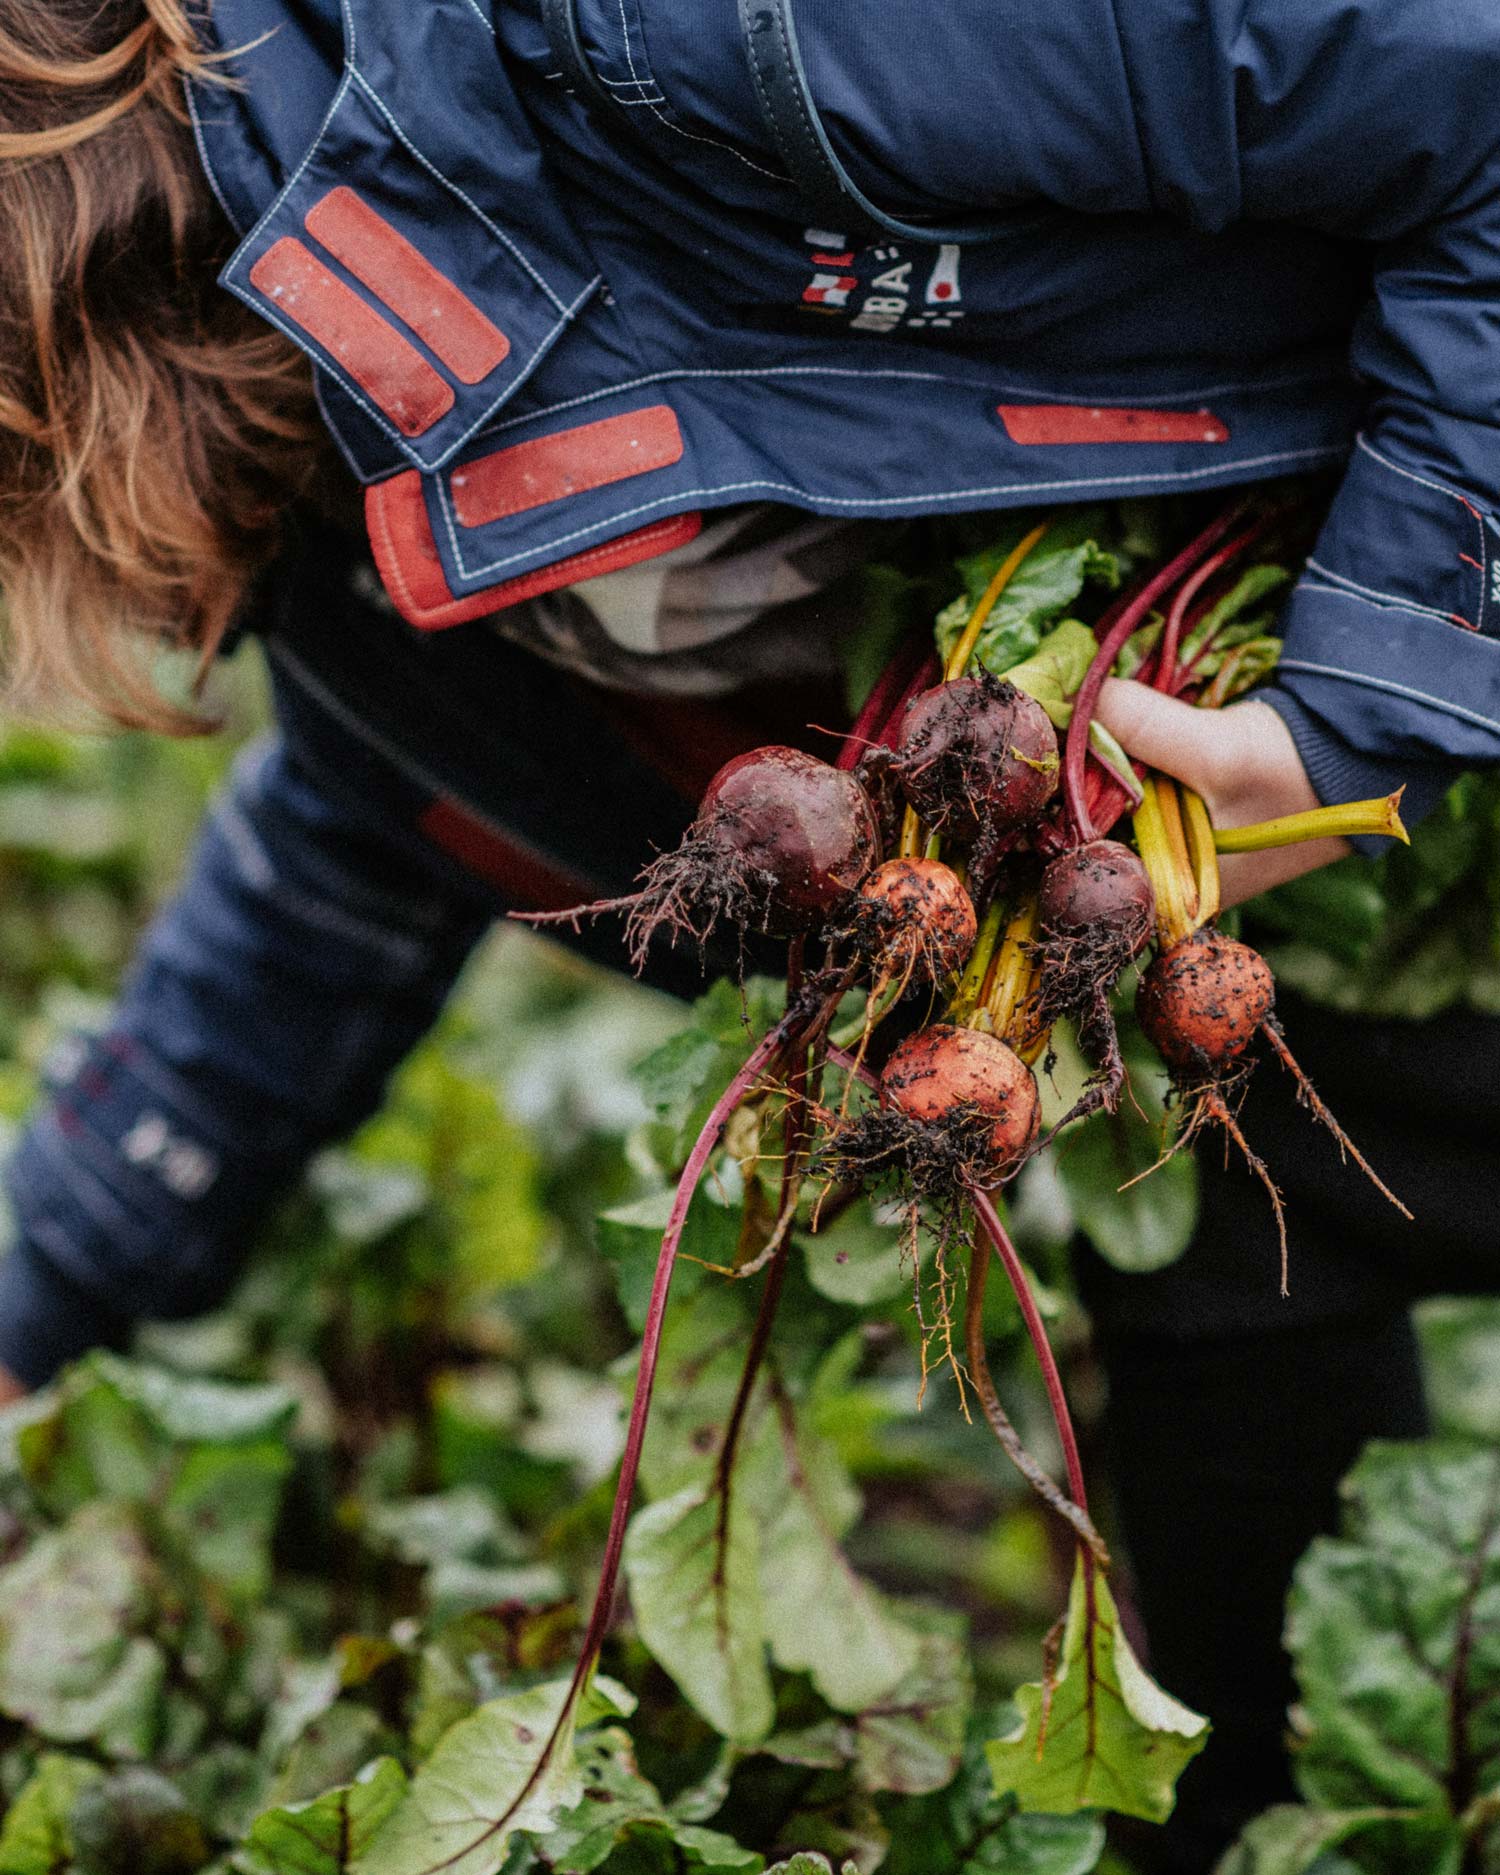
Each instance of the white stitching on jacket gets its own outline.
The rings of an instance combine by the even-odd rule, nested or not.
[[[827,497],[796,485],[761,478],[687,490],[646,503],[580,529],[528,547],[480,567],[465,566],[445,478],[438,478],[438,492],[446,529],[458,569],[464,578],[478,578],[607,529],[619,530],[622,523],[662,507],[722,496],[754,493],[790,496],[800,505],[811,503],[814,511],[830,508],[867,512],[876,508],[920,512],[939,505],[976,504],[1011,495],[1043,495],[1084,488],[1129,488],[1226,479],[1245,471],[1293,462],[1333,461],[1344,455],[1343,449],[1307,448],[1220,463],[1204,470],[1033,481],[886,498]]]

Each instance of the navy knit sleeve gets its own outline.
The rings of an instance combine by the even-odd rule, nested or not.
[[[1310,564],[1286,611],[1283,683],[1310,716],[1327,725],[1358,755],[1409,766],[1444,760],[1463,767],[1500,761],[1500,157],[1500,6],[1482,0],[1116,0],[1154,206],[1210,231],[1246,221],[1294,223],[1363,247],[1370,261],[1370,293],[1353,333],[1349,362],[1368,392],[1366,423]]]
[[[135,1320],[180,1318],[215,1305],[234,1281],[258,1220],[318,1146],[345,1132],[376,1108],[389,1073],[431,1024],[487,918],[481,908],[440,887],[411,854],[319,790],[278,739],[248,752],[208,820],[183,889],[149,931],[111,1024],[82,1052],[50,1105],[32,1120],[9,1169],[18,1245],[0,1265],[0,1363],[33,1386],[90,1346],[119,1343]]]

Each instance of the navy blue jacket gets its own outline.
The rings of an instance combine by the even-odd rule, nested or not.
[[[946,0],[274,0],[214,0],[211,37],[236,85],[197,84],[191,100],[203,164],[241,241],[223,281],[313,356],[328,424],[365,492],[371,546],[396,618],[325,545],[287,563],[259,606],[278,681],[283,739],[247,767],[210,827],[187,887],[152,935],[117,1021],[27,1136],[12,1174],[22,1245],[0,1271],[0,1358],[29,1378],[141,1313],[183,1313],[221,1293],[248,1220],[315,1146],[367,1112],[496,906],[618,883],[687,813],[688,779],[664,774],[662,713],[649,736],[468,622],[519,598],[687,540],[706,509],[763,498],[834,514],[902,516],[1230,485],[1324,464],[1345,471],[1316,552],[1288,607],[1280,708],[1325,799],[1413,776],[1430,799],[1447,773],[1500,755],[1500,455],[1491,446],[1500,398],[1500,16],[1490,0]]]

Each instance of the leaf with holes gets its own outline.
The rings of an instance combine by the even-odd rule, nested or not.
[[[1053,1683],[1022,1686],[1014,1697],[1023,1719],[1012,1733],[989,1744],[988,1755],[997,1793],[1013,1793],[1023,1811],[1070,1815],[1086,1809],[1104,1809],[1161,1823],[1172,1813],[1177,1777],[1208,1740],[1208,1721],[1173,1699],[1144,1672],[1125,1638],[1106,1579],[1096,1570],[1091,1587],[1081,1559],[1075,1572],[1061,1653]]]

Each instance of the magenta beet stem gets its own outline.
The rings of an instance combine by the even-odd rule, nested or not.
[[[1175,695],[1178,676],[1177,661],[1179,648],[1190,606],[1208,582],[1262,537],[1281,517],[1273,511],[1262,516],[1257,522],[1209,557],[1185,582],[1174,600],[1165,623],[1158,651],[1154,685],[1160,691]]]
[[[1088,844],[1098,837],[1086,798],[1085,785],[1089,732],[1102,686],[1124,644],[1149,614],[1156,602],[1200,562],[1244,516],[1245,505],[1242,501],[1223,512],[1120,608],[1109,622],[1076,698],[1065,746],[1063,770],[1063,786],[1069,819],[1078,844]]]
[[[1063,1451],[1071,1497],[1079,1509],[1087,1513],[1088,1507],[1081,1459],[1060,1372],[1026,1274],[989,1193],[977,1189],[970,1192],[980,1224],[988,1236],[1015,1295],[1037,1359]]]
[[[805,1009],[790,1010],[762,1039],[713,1108],[700,1133],[680,1179],[659,1254],[649,1302],[626,1439],[597,1590],[577,1665],[557,1720],[526,1783],[495,1826],[497,1832],[515,1815],[541,1779],[565,1730],[599,1654],[611,1622],[626,1531],[647,1424],[669,1292],[681,1237],[696,1189],[730,1118],[767,1070],[827,1007],[824,1003],[810,1018]]]
[[[834,765],[841,770],[850,771],[867,748],[882,741],[889,726],[903,711],[905,704],[936,681],[935,657],[919,635],[905,640],[882,672],[843,743]]]

